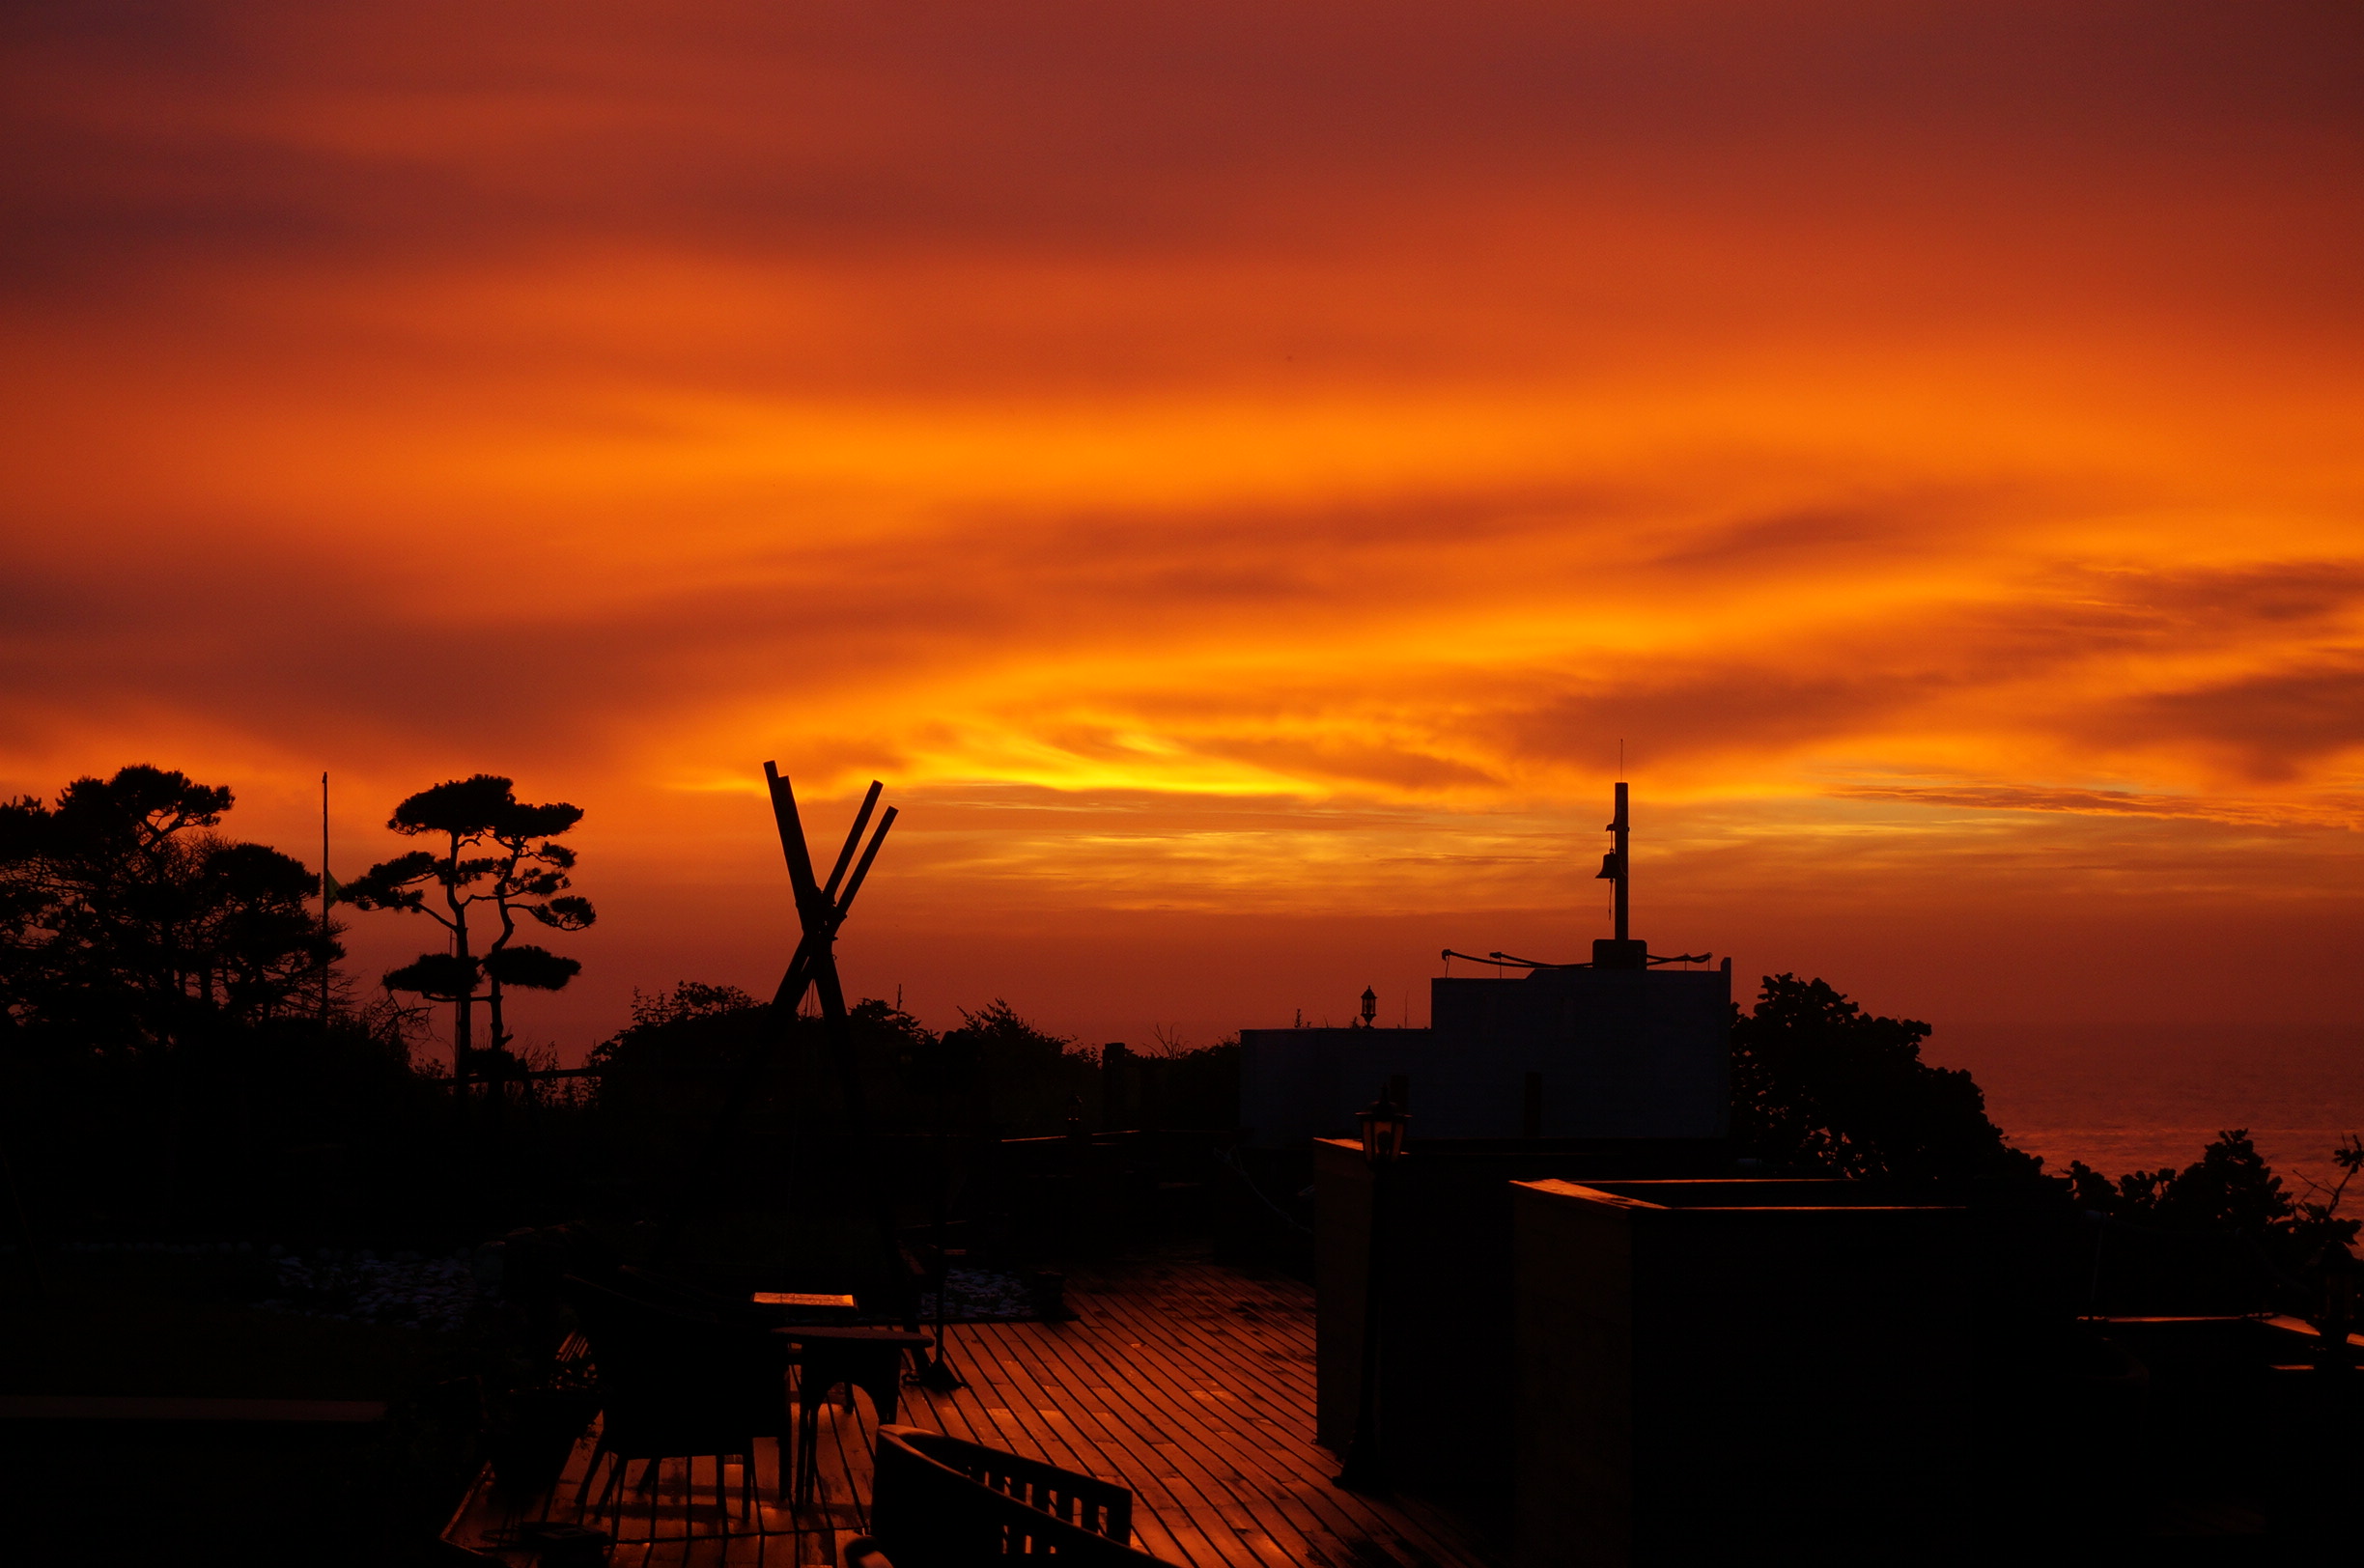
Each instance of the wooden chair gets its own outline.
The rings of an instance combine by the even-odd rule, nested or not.
[[[620,1522],[624,1470],[632,1461],[648,1460],[641,1490],[653,1488],[661,1459],[711,1457],[716,1463],[718,1501],[724,1497],[722,1463],[732,1457],[742,1463],[742,1514],[752,1517],[756,1437],[773,1436],[785,1447],[791,1428],[784,1379],[792,1349],[771,1332],[662,1304],[570,1274],[564,1281],[566,1295],[582,1326],[597,1373],[603,1418],[597,1450],[577,1491],[578,1507],[604,1459],[613,1461],[600,1505],[612,1500]],[[783,1487],[789,1457],[782,1451]]]
[[[1079,1568],[1142,1568],[1162,1561],[1130,1548],[1132,1494],[1121,1486],[934,1432],[888,1424],[881,1428],[877,1443],[871,1518],[875,1547],[898,1568],[954,1568],[1003,1557],[1055,1556]]]

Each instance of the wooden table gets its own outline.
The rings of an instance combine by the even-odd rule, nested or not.
[[[857,1299],[850,1294],[778,1292],[754,1292],[749,1300],[758,1306],[803,1310],[855,1312],[858,1310]]]
[[[798,1351],[798,1405],[795,1506],[808,1503],[817,1470],[818,1412],[840,1384],[848,1386],[847,1407],[852,1410],[854,1386],[869,1393],[880,1423],[893,1422],[897,1413],[903,1362],[907,1354],[933,1347],[932,1335],[884,1328],[794,1326],[773,1330],[774,1334],[794,1343]]]

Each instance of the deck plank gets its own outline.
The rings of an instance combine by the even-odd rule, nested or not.
[[[1160,1398],[1147,1391],[1156,1386],[1144,1381],[1110,1386],[1110,1392],[1130,1409],[1136,1418],[1127,1422],[1123,1407],[1112,1412],[1119,1433],[1152,1428],[1158,1435],[1151,1444],[1192,1490],[1197,1511],[1211,1510],[1234,1536],[1243,1531],[1260,1532],[1253,1511],[1242,1506],[1237,1483],[1240,1472],[1225,1455],[1195,1437],[1190,1422],[1170,1398]],[[1263,1555],[1250,1543],[1243,1550],[1224,1552],[1226,1561],[1254,1564]]]
[[[1304,1442],[1288,1442],[1286,1427],[1274,1423],[1274,1432],[1284,1438],[1250,1455],[1248,1463],[1272,1484],[1257,1488],[1281,1519],[1300,1518],[1300,1530],[1328,1554],[1331,1547],[1347,1550],[1360,1562],[1365,1554],[1352,1554],[1350,1543],[1371,1540],[1371,1520],[1356,1507],[1363,1500],[1336,1491],[1328,1482],[1337,1462],[1309,1442],[1312,1421],[1307,1420]],[[1124,1325],[1127,1356],[1139,1356],[1157,1336],[1140,1325]],[[1400,1554],[1385,1554],[1398,1559]]]
[[[1063,1399],[1093,1426],[1087,1440],[1096,1452],[1098,1465],[1112,1479],[1136,1491],[1138,1510],[1155,1512],[1171,1535],[1183,1561],[1195,1568],[1248,1568],[1251,1560],[1225,1549],[1223,1530],[1209,1529],[1209,1517],[1219,1511],[1215,1499],[1179,1462],[1181,1455],[1160,1423],[1116,1404],[1107,1404],[1086,1388],[1058,1382],[1055,1389],[1027,1388],[1025,1343],[1031,1335],[1006,1333],[1008,1353],[1000,1363],[1003,1391],[1054,1402]]]
[[[1309,1442],[1313,1421],[1309,1291],[1291,1282],[1282,1291],[1304,1291],[1303,1302],[1275,1302],[1275,1309],[1303,1313],[1307,1325],[1299,1387],[1279,1389],[1287,1396],[1273,1412],[1301,1429],[1307,1441],[1265,1443],[1261,1450],[1293,1471],[1294,1494],[1332,1521],[1332,1527],[1350,1550],[1360,1541],[1380,1548],[1385,1554],[1417,1565],[1431,1561],[1449,1563],[1467,1558],[1468,1547],[1449,1540],[1401,1509],[1373,1507],[1365,1499],[1328,1485],[1337,1461]],[[1172,1309],[1142,1313],[1139,1290],[1111,1294],[1105,1305],[1123,1331],[1137,1335],[1134,1345],[1161,1343],[1190,1371],[1168,1375],[1181,1383],[1195,1377],[1220,1382],[1244,1361],[1234,1346],[1194,1325],[1195,1312],[1177,1302]],[[1210,1418],[1200,1429],[1217,1432],[1221,1424]],[[1269,1372],[1258,1386],[1274,1387]]]
[[[1113,1481],[1134,1492],[1135,1546],[1181,1568],[1488,1568],[1486,1559],[1445,1520],[1334,1487],[1337,1458],[1315,1444],[1312,1292],[1295,1280],[1236,1273],[1201,1259],[1175,1255],[1070,1271],[1071,1322],[954,1325],[950,1358],[968,1386],[946,1393],[908,1387],[897,1419]],[[863,1395],[851,1415],[839,1405],[823,1410],[817,1439],[821,1477],[814,1504],[800,1516],[775,1499],[781,1456],[769,1439],[758,1444],[756,1519],[736,1512],[737,1468],[721,1475],[729,1499],[718,1497],[714,1461],[666,1462],[654,1498],[626,1486],[615,1562],[633,1568],[775,1568],[834,1563],[846,1540],[866,1531],[877,1415]],[[578,1515],[574,1499],[594,1448],[586,1434],[552,1495],[524,1500],[500,1498],[481,1479],[445,1533],[449,1540],[523,1568],[531,1551],[502,1544],[502,1533],[533,1519],[577,1520],[609,1528],[615,1510],[600,1508],[605,1467]]]

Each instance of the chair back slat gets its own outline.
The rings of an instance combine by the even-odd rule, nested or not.
[[[1129,1568],[1160,1560],[1130,1549],[1131,1493],[1121,1486],[940,1434],[889,1424],[879,1429],[872,1513],[875,1537],[890,1558],[907,1554],[915,1564],[1009,1556],[1056,1556],[1078,1568]]]

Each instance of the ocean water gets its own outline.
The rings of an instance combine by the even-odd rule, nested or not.
[[[2364,1132],[2364,1025],[1956,1024],[1941,1025],[1925,1048],[1925,1058],[1944,1066],[1969,1068],[1986,1093],[1988,1114],[2017,1145],[2063,1170],[2075,1158],[2115,1177],[2131,1170],[2189,1164],[2222,1130],[2245,1128],[2294,1193],[2306,1196],[2306,1182],[2337,1179],[2327,1155],[2343,1134]],[[2364,1179],[2350,1188],[2343,1212],[2364,1212]]]

